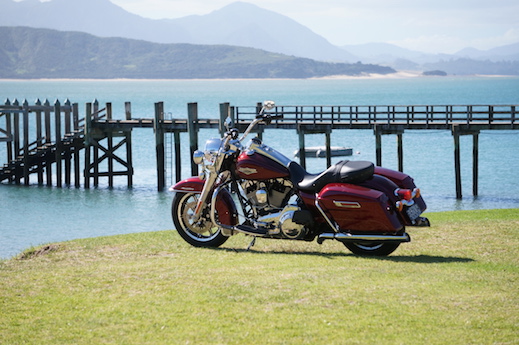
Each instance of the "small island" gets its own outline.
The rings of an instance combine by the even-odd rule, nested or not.
[[[445,71],[437,70],[434,70],[430,71],[424,71],[422,74],[425,76],[447,76],[447,73]]]

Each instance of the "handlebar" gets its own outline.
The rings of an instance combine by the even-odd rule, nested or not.
[[[257,124],[261,122],[265,122],[266,124],[270,124],[272,120],[278,119],[282,119],[284,115],[276,115],[266,114],[265,111],[274,108],[274,103],[269,101],[268,100],[262,108],[258,115],[256,115],[255,119],[248,127],[242,136],[239,140],[240,142],[244,140],[251,131]]]

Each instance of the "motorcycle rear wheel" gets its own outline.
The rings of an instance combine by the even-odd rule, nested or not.
[[[400,243],[390,242],[349,242],[343,244],[353,253],[360,256],[387,256],[395,251],[399,247]]]
[[[172,203],[172,219],[178,233],[184,240],[193,246],[198,247],[218,247],[227,241],[228,237],[224,236],[219,228],[214,226],[210,220],[207,213],[209,211],[203,211],[204,213],[198,222],[193,222],[189,217],[194,213],[200,193],[185,193],[177,192]]]

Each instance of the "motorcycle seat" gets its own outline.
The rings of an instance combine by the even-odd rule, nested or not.
[[[355,184],[360,183],[372,177],[374,173],[374,163],[367,161],[346,161],[341,161],[331,166],[323,172],[316,174],[307,173],[300,165],[294,162],[289,167],[293,183],[301,190],[314,193],[318,192],[326,185],[332,183],[346,183]]]

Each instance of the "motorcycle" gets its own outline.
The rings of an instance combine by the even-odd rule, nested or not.
[[[319,174],[310,174],[302,166],[265,144],[256,136],[247,145],[243,145],[244,140],[257,124],[268,123],[283,116],[269,112],[276,107],[273,101],[265,101],[261,110],[242,135],[232,125],[230,118],[225,121],[227,130],[223,137],[207,140],[204,151],[195,151],[193,157],[194,163],[202,166],[200,176],[191,177],[179,182],[169,189],[175,192],[172,204],[172,218],[179,235],[187,242],[196,247],[220,247],[231,236],[241,233],[252,237],[250,248],[258,237],[276,239],[312,241],[316,239],[320,245],[326,240],[338,240],[356,255],[377,256],[387,256],[396,250],[400,244],[411,240],[405,228],[412,226],[430,226],[429,220],[421,215],[427,207],[412,178],[404,173],[376,166],[369,161],[340,161]]]

